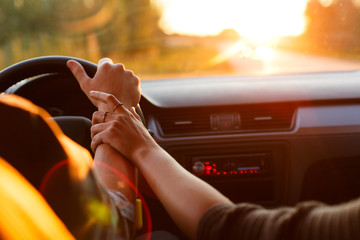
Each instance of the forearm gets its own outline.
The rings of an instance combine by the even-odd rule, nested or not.
[[[134,166],[126,160],[113,148],[106,144],[102,144],[97,147],[95,154],[93,168],[105,186],[107,188],[119,191],[125,195],[131,202],[135,199],[135,193],[128,183],[128,181],[135,184],[135,173]]]
[[[216,190],[206,183],[188,172],[181,166],[169,155],[163,150],[157,146],[147,151],[143,151],[139,154],[133,160],[148,182],[151,187],[170,215],[181,229],[192,238],[195,239],[199,221],[205,212],[214,205],[220,203],[231,203],[228,199]]]
[[[107,143],[119,151],[137,166],[147,181],[170,215],[181,229],[192,238],[195,239],[199,222],[202,217],[207,210],[214,205],[220,203],[231,203],[228,199],[212,187],[191,174],[183,168],[152,139],[150,135],[137,116],[133,109],[128,110],[123,107],[116,109],[115,113],[109,113],[105,120],[102,113],[98,112],[93,115],[93,123],[95,123],[91,130],[92,134],[92,148],[97,149],[100,143]],[[106,103],[112,110],[118,102],[115,97],[107,93],[97,92],[94,91],[90,93],[91,97],[101,102]]]

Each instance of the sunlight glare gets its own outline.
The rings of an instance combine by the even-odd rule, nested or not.
[[[235,29],[241,36],[249,38],[258,42],[264,42],[271,38],[282,36],[295,36],[301,34],[305,29],[306,23],[304,14],[308,0],[275,0],[271,1],[265,0],[189,0],[153,0],[162,10],[162,16],[160,24],[166,33],[170,34],[174,33],[183,34],[204,36],[205,35],[215,35],[226,29]]]
[[[353,4],[357,7],[360,8],[360,0],[352,0]]]
[[[324,7],[328,7],[334,3],[334,0],[319,0],[320,4],[324,6]]]
[[[261,46],[257,47],[255,51],[257,59],[258,58],[264,60],[269,60],[273,59],[273,58],[275,54],[274,49],[266,46]]]
[[[74,239],[74,238],[61,220],[60,220],[46,201],[39,193],[20,173],[7,162],[0,157],[0,194],[1,198],[0,203],[2,207],[0,211],[0,224],[1,228],[0,235],[0,239]]]

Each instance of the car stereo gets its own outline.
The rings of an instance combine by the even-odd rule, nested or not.
[[[262,175],[269,174],[271,169],[271,161],[272,157],[270,152],[265,152],[261,153],[245,153],[233,155],[203,156],[192,157],[191,162],[191,169],[192,173],[200,177],[213,177],[217,178],[222,177],[244,177],[257,176]]]

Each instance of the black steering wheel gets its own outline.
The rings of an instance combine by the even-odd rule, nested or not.
[[[9,67],[0,72],[0,92],[16,94],[30,100],[37,105],[44,108],[53,116],[82,116],[90,119],[96,108],[82,91],[76,79],[66,65],[67,60],[74,60],[79,62],[84,68],[89,77],[93,77],[97,70],[97,65],[91,62],[77,58],[65,56],[45,56],[31,59],[20,62]],[[144,117],[141,110],[138,105],[136,110],[145,125]]]
[[[78,83],[66,65],[67,60],[77,60],[84,68],[89,77],[93,77],[97,70],[97,65],[86,60],[64,56],[46,56],[31,59],[20,62],[9,67],[0,72],[0,92],[16,94],[25,98],[31,101],[35,104],[47,110],[53,117],[60,116],[82,116],[90,119],[92,114],[96,109],[80,88]]]
[[[64,56],[45,56],[31,59],[15,64],[7,68],[0,72],[0,92],[19,95],[31,101],[35,104],[47,110],[53,117],[62,116],[79,116],[91,118],[92,114],[96,108],[82,91],[76,79],[66,65],[68,60],[74,60],[78,62],[82,65],[89,77],[93,77],[97,70],[97,65],[86,60]],[[42,179],[42,175],[37,173],[35,170],[28,176],[32,183],[38,182]],[[139,106],[135,109],[143,120],[143,116]],[[147,212],[147,221],[150,222],[150,216]],[[38,178],[33,175],[40,175],[39,180]],[[146,229],[149,233],[150,228]]]
[[[69,60],[75,60],[81,63],[89,77],[93,77],[95,74],[97,69],[97,65],[88,61],[81,59],[71,57],[63,56],[45,56],[31,59],[20,62],[9,67],[0,72],[0,91],[4,92],[12,86],[22,80],[46,74],[60,74],[64,76],[72,78],[75,80],[70,70],[66,66],[66,62]]]

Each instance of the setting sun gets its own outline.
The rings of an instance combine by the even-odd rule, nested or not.
[[[246,37],[259,42],[263,42],[275,37],[288,36],[295,36],[304,32],[306,24],[304,13],[307,5],[307,0],[275,0],[271,1],[265,0],[201,0],[152,0],[159,5],[162,12],[162,16],[160,24],[166,33],[175,33],[193,35],[214,35],[219,33],[225,29],[235,29],[241,36]]]

